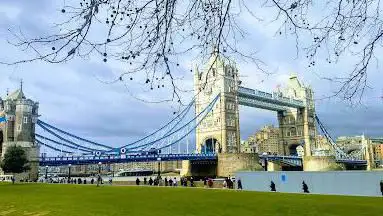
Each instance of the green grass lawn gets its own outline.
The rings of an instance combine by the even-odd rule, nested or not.
[[[0,215],[18,215],[41,216],[46,215],[63,216],[70,216],[79,215],[83,216],[110,215],[165,216],[190,216],[194,215],[209,216],[223,216],[228,215],[245,216],[255,215],[259,216],[268,215],[272,216],[279,215],[292,215],[296,216],[307,215],[350,215],[367,216],[383,215],[383,198],[312,195],[308,194],[290,194],[235,191],[211,189],[150,187],[122,186],[103,186],[98,188],[93,185],[57,185],[35,184],[0,184]]]

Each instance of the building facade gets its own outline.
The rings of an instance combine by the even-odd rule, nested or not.
[[[1,154],[1,158],[3,157],[8,147],[14,145],[22,146],[25,150],[29,161],[31,169],[30,171],[19,175],[19,178],[26,178],[32,180],[36,180],[38,177],[38,166],[39,146],[35,144],[35,125],[37,121],[39,103],[26,98],[23,92],[21,84],[21,88],[8,95],[4,100],[0,99],[0,111],[4,113],[6,120],[5,124],[1,127],[2,141],[0,145]]]
[[[252,136],[251,136],[247,139],[249,140],[241,141],[241,153],[259,153],[259,146],[256,142],[254,137]]]
[[[258,149],[257,150],[258,153],[264,153],[264,152],[272,154],[283,155],[285,154],[282,142],[280,142],[280,134],[279,128],[275,127],[272,125],[267,125],[262,128],[258,131],[252,136],[249,137],[249,140],[251,140],[254,142]]]

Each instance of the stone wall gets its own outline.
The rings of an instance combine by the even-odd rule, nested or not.
[[[261,170],[263,169],[259,163],[259,158],[258,154],[254,153],[221,153],[223,154],[218,154],[217,176],[222,177],[226,177],[230,175],[234,175],[236,171],[244,170],[251,171]]]
[[[341,165],[337,164],[334,156],[304,156],[303,159],[303,170],[306,171],[323,171],[340,170],[344,170],[344,167]]]

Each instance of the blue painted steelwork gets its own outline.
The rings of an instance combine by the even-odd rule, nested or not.
[[[207,154],[164,154],[142,155],[138,154],[122,156],[112,156],[114,155],[106,156],[83,156],[61,157],[48,157],[40,158],[40,166],[58,166],[70,164],[74,165],[97,164],[98,162],[107,163],[117,163],[140,162],[157,161],[159,157],[163,161],[190,160],[216,160],[218,156],[214,153]],[[280,162],[287,165],[292,166],[302,166],[302,157],[296,156],[290,156],[268,155],[259,155],[261,160],[265,158],[269,161],[273,161]],[[368,161],[363,160],[337,159],[336,162],[339,163],[343,163],[361,165],[366,165]],[[41,142],[38,143],[46,145]]]
[[[75,149],[86,153],[90,153],[93,151],[86,149],[81,148],[83,147],[74,148],[73,146],[60,142],[56,141],[46,137],[42,136],[38,134],[35,134],[36,139],[39,138],[46,140],[47,140],[60,146],[64,146],[70,149]],[[48,146],[48,145],[40,141],[39,140],[39,144],[43,144],[44,146]],[[50,148],[53,150],[55,149]],[[57,150],[60,151],[62,150]],[[56,149],[58,149],[57,147]]]
[[[254,101],[262,101],[268,104],[269,105],[263,108],[266,109],[270,108],[274,111],[273,107],[278,107],[274,109],[278,109],[281,105],[283,107],[300,108],[304,108],[305,106],[303,101],[291,98],[285,97],[280,94],[273,94],[261,91],[243,87],[239,87],[238,90],[238,94],[239,98],[245,98],[254,99]],[[253,106],[257,106],[256,104]]]
[[[98,155],[102,154],[115,155],[148,152],[154,150],[159,150],[173,145],[177,143],[183,139],[194,130],[207,115],[212,109],[220,97],[218,94],[215,99],[200,113],[191,120],[184,124],[178,127],[177,126],[185,116],[188,111],[193,103],[190,104],[189,107],[182,112],[182,115],[179,115],[179,120],[172,120],[176,123],[168,130],[165,130],[160,137],[154,136],[149,137],[152,140],[145,140],[145,137],[139,141],[144,140],[146,142],[135,142],[136,145],[130,146],[123,146],[119,148],[114,148],[111,150],[104,150],[82,146],[72,141],[61,136],[57,133],[51,130],[53,126],[49,126],[45,123],[39,122],[38,125],[45,130],[54,136],[58,138],[61,142],[56,141],[43,136],[38,134],[36,136],[45,140],[47,140],[55,145],[64,146],[70,149],[79,151],[83,154],[89,154],[89,152],[93,152]]]
[[[61,150],[52,146],[49,145],[42,142],[36,138],[35,137],[35,142],[40,145],[43,145],[55,151],[66,153],[71,154],[74,152],[64,151],[66,150]]]
[[[370,140],[374,143],[379,143],[383,144],[383,138],[370,138]]]
[[[335,151],[335,155],[337,159],[345,159],[353,161],[362,159],[364,147],[362,147],[359,151],[357,155],[352,155],[348,154],[345,152],[338,146],[329,133],[326,128],[320,120],[318,116],[316,115],[315,114],[315,118],[317,122],[319,127],[328,141]]]
[[[177,143],[184,138],[189,134],[196,128],[212,109],[220,97],[220,95],[217,95],[213,101],[201,112],[181,127],[176,130],[173,131],[158,139],[151,142],[147,143],[137,146],[126,148],[128,152],[135,152],[148,151],[154,148],[155,149],[162,149],[168,147]]]
[[[51,125],[40,120],[37,121],[37,125],[38,125],[44,129],[49,128],[50,128],[64,134],[80,140],[83,141],[90,143],[96,146],[108,149],[112,149],[112,147],[98,143],[82,138],[67,132],[60,129]],[[91,149],[94,150],[96,149]]]
[[[140,162],[157,161],[159,157],[163,161],[188,160],[216,160],[218,155],[214,154],[170,154],[148,155],[137,155],[115,156],[90,156],[68,157],[48,157],[40,158],[40,166],[57,166],[66,165],[70,164],[75,165],[96,164],[100,162],[104,164],[109,163],[119,163],[136,162]]]
[[[69,133],[51,125],[40,120],[36,123],[45,130],[56,137],[65,142],[68,142],[73,145],[77,147],[80,145],[67,139],[61,136],[56,133],[57,132],[64,134],[84,142],[97,146],[96,148],[92,148],[85,147],[87,150],[105,152],[120,152],[122,148],[134,145],[140,142],[150,142],[148,141],[144,141],[151,137],[155,137],[155,136],[159,137],[163,136],[167,133],[169,133],[176,128],[176,127],[184,118],[189,111],[193,104],[194,104],[195,100],[193,100],[188,106],[169,122],[157,130],[150,134],[136,141],[119,148],[115,148],[102,144],[86,139],[77,136],[73,134]],[[104,149],[97,148],[98,147],[102,147]],[[169,127],[171,129],[166,129]]]
[[[296,156],[290,156],[272,155],[259,155],[259,157],[261,160],[265,159],[269,161],[281,162],[282,163],[291,166],[302,166],[302,157]]]
[[[42,124],[38,122],[37,124],[42,128],[59,139],[66,142],[67,143],[68,143],[73,146],[73,149],[81,149],[79,148],[85,149],[90,152],[95,151],[99,151],[99,149],[90,148],[88,147],[82,146],[67,139],[54,132],[46,127]]]
[[[255,99],[243,97],[239,97],[238,100],[239,105],[242,105],[252,107],[269,110],[274,111],[285,111],[286,109],[286,107],[281,106],[274,104],[269,103]]]
[[[358,160],[354,159],[356,160],[348,159],[336,159],[336,162],[339,163],[351,164],[360,165],[367,165],[367,160]]]

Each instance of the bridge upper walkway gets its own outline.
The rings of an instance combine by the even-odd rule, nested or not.
[[[239,104],[258,108],[271,110],[276,111],[284,111],[287,107],[296,108],[302,108],[305,106],[303,101],[288,97],[286,97],[281,94],[264,92],[259,90],[243,87],[239,87],[238,92],[239,99]]]

